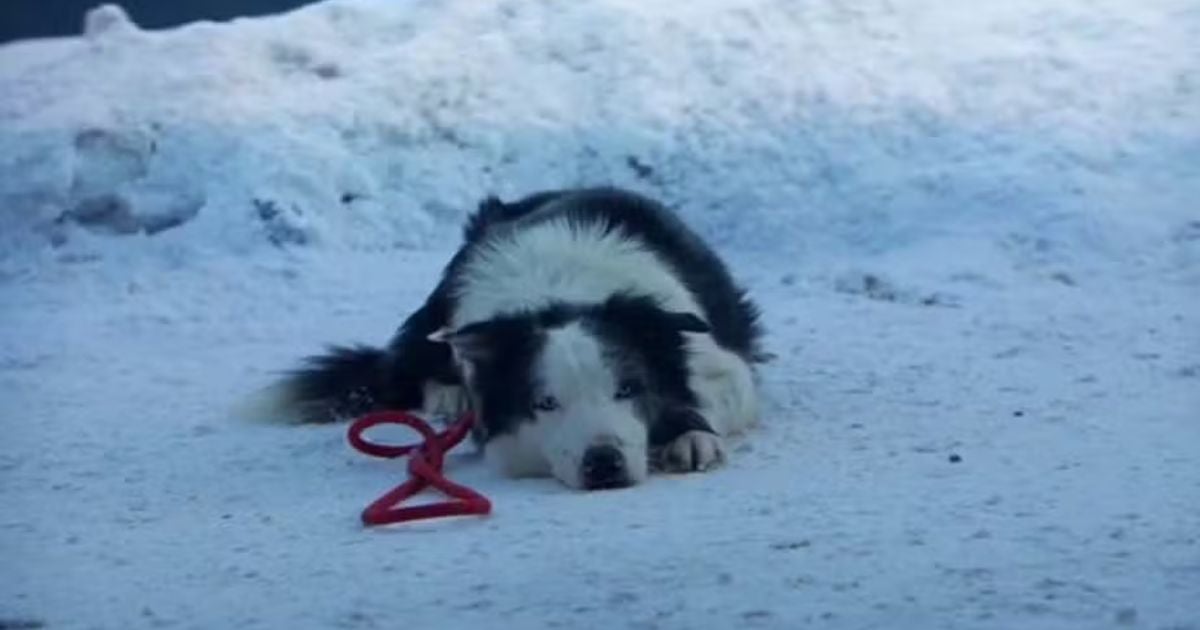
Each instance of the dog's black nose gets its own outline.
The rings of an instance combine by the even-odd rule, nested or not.
[[[616,447],[611,445],[597,445],[589,448],[585,451],[582,464],[582,477],[585,488],[591,490],[598,489],[617,488],[630,485],[624,454]]]

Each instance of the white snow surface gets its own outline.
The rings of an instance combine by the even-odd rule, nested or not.
[[[89,14],[84,36],[0,46],[0,628],[731,628],[1200,628],[1200,87],[1200,6],[1189,0],[998,0],[981,2],[793,0],[412,2],[333,0],[280,16],[145,32],[112,5]],[[706,475],[658,476],[631,490],[580,494],[551,481],[498,479],[465,447],[449,461],[450,474],[493,498],[493,516],[363,530],[358,511],[405,476],[403,462],[371,460],[346,446],[343,426],[279,427],[244,423],[230,409],[324,343],[382,343],[426,294],[458,240],[458,222],[489,192],[511,198],[541,189],[594,183],[628,186],[667,201],[717,247],[763,307],[774,361],[763,367],[764,426],[736,442],[730,464]]]

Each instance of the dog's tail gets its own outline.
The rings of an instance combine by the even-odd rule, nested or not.
[[[384,406],[392,396],[388,386],[390,357],[385,350],[366,346],[333,346],[325,354],[308,357],[300,367],[288,373],[279,381],[254,395],[238,411],[238,416],[257,421],[291,424],[332,422],[352,418]]]

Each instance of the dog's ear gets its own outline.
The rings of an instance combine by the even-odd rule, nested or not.
[[[681,332],[702,333],[707,333],[711,332],[711,326],[697,315],[691,313],[681,312],[668,313],[668,318],[671,325],[677,330]]]
[[[485,325],[475,323],[456,330],[448,327],[443,327],[426,337],[432,342],[449,344],[456,356],[469,361],[476,362],[486,359],[491,355],[491,345]]]
[[[442,328],[427,336],[430,341],[449,344],[455,355],[461,359],[475,363],[485,362],[528,346],[537,332],[533,323],[521,318],[508,318],[503,317],[469,324],[458,329]]]

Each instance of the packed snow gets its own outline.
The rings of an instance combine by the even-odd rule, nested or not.
[[[1200,118],[1200,7],[1189,0],[1019,0],[976,3],[809,0],[402,2],[333,0],[280,16],[145,32],[111,4],[80,17],[80,37],[12,43],[0,49],[0,628],[536,628],[1200,628]],[[629,187],[667,201],[718,248],[764,309],[774,361],[762,368],[763,426],[736,442],[728,466],[704,475],[660,476],[630,490],[580,494],[551,481],[498,479],[465,447],[450,460],[450,474],[493,498],[494,515],[363,530],[358,511],[405,476],[403,463],[368,459],[347,447],[344,426],[278,427],[242,422],[232,410],[281,371],[327,343],[382,343],[425,295],[458,240],[458,224],[481,197],[597,183]]]

